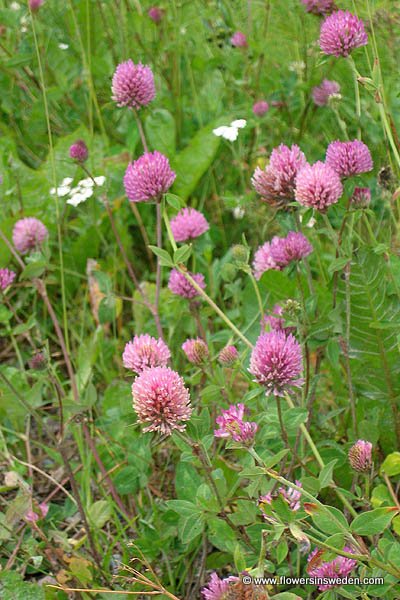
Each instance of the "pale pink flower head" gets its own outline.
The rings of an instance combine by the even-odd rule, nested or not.
[[[171,219],[170,224],[172,233],[176,242],[184,242],[198,237],[209,229],[209,224],[202,213],[193,208],[183,208],[175,217]]]
[[[337,556],[333,560],[326,562],[322,561],[322,551],[316,548],[307,558],[308,565],[307,569],[307,573],[312,577],[332,580],[337,579],[337,583],[333,582],[318,584],[318,590],[325,591],[341,585],[341,579],[349,576],[350,573],[356,568],[357,564],[356,560],[341,556]],[[354,555],[352,548],[345,546],[343,550]]]
[[[267,242],[260,246],[257,250],[254,257],[253,264],[253,270],[255,278],[259,280],[263,274],[265,272],[271,269],[276,270],[282,270],[275,262],[272,257],[271,250],[271,242]]]
[[[46,517],[49,510],[49,505],[44,502],[43,502],[38,505],[36,512],[32,509],[28,510],[26,514],[25,513],[25,518],[28,522],[32,523],[36,523],[37,521]]]
[[[371,470],[372,464],[372,443],[362,440],[358,440],[350,449],[348,455],[350,465],[355,471],[362,472],[366,472]]]
[[[169,435],[175,430],[182,431],[186,428],[185,422],[189,420],[192,412],[189,393],[181,376],[176,372],[167,367],[160,367],[147,368],[136,378],[132,385],[133,407],[137,414],[139,422],[145,425],[144,432],[157,431],[162,434]]]
[[[124,367],[133,371],[139,374],[145,369],[160,366],[166,366],[171,356],[169,348],[161,338],[157,339],[147,334],[136,336],[126,344],[122,357]]]
[[[305,236],[301,232],[290,231],[286,237],[282,238],[275,236],[272,240],[270,250],[271,256],[274,263],[283,268],[290,264],[293,261],[299,261],[303,258],[307,257],[313,250],[312,246]]]
[[[301,204],[308,207],[314,208],[319,211],[325,212],[329,206],[338,202],[343,192],[343,187],[339,176],[335,170],[325,163],[319,161],[312,165],[307,165],[301,169],[296,178],[296,185],[295,196],[297,201]]]
[[[182,344],[182,348],[188,360],[192,363],[198,365],[202,364],[209,356],[209,352],[207,344],[200,338],[194,339],[188,339]]]
[[[273,331],[261,334],[258,339],[251,355],[249,371],[254,376],[256,381],[265,387],[267,393],[272,393],[275,395],[282,395],[285,389],[291,386],[299,387],[304,382],[300,377],[302,370],[302,358],[301,347],[293,335],[280,331]]]
[[[326,154],[326,164],[338,173],[340,177],[348,177],[364,173],[372,170],[373,166],[372,158],[369,149],[365,143],[357,140],[343,142],[339,141],[335,141],[329,144]]]
[[[296,511],[300,509],[300,501],[302,493],[298,490],[291,487],[278,487],[278,491],[283,499],[288,503],[290,510]],[[295,483],[298,487],[302,487],[302,483],[296,480]]]
[[[227,346],[221,350],[218,356],[218,360],[221,364],[225,366],[229,366],[235,363],[238,359],[239,355],[238,351],[235,346],[231,345]]]
[[[155,97],[155,86],[153,73],[150,67],[140,63],[136,64],[130,59],[118,65],[114,73],[112,81],[112,98],[117,104],[117,106],[122,107],[126,106],[137,110],[144,106],[148,105]]]
[[[17,221],[13,229],[12,238],[15,248],[22,254],[26,254],[31,250],[39,248],[48,236],[48,231],[45,225],[39,220],[33,217],[28,217]]]
[[[169,280],[168,287],[172,293],[183,297],[188,299],[192,299],[198,295],[198,291],[189,283],[183,274],[176,269],[172,269],[170,275]],[[206,287],[203,274],[197,273],[189,273],[196,283],[203,289]]]
[[[318,15],[326,15],[333,11],[335,7],[334,0],[301,0],[306,9],[307,12]]]
[[[164,10],[158,7],[151,7],[148,11],[148,13],[147,13],[149,17],[153,22],[157,24],[160,23],[164,15]]]
[[[202,596],[204,600],[227,600],[229,591],[232,583],[236,583],[240,581],[238,577],[231,576],[221,580],[215,572],[211,574],[210,580],[207,585],[201,590]]]
[[[158,200],[171,186],[176,178],[176,174],[171,168],[167,157],[157,151],[145,153],[135,161],[129,164],[126,170],[123,182],[128,199],[133,202],[146,202]]]
[[[273,204],[286,204],[294,199],[294,192],[296,175],[303,166],[307,164],[305,156],[297,145],[292,145],[290,148],[282,144],[272,151],[269,164],[263,170],[257,167],[254,173],[251,181],[254,188],[260,195],[263,201]]]
[[[16,275],[17,274],[13,271],[12,271],[7,268],[2,268],[4,269],[0,269],[0,290],[3,291],[11,285],[15,279]]]
[[[259,117],[261,117],[268,112],[269,108],[269,103],[263,100],[259,101],[255,102],[252,109],[254,114]]]
[[[45,0],[29,0],[29,5],[30,9],[34,12],[38,11],[41,6],[43,5],[44,1]]]
[[[273,308],[272,313],[268,315],[264,315],[261,321],[261,327],[262,331],[282,331],[286,334],[293,333],[296,331],[296,327],[285,327],[285,321],[283,317],[283,309],[280,305],[276,304]]]
[[[338,10],[326,18],[323,22],[321,26],[319,43],[322,51],[328,55],[333,55],[337,57],[348,57],[354,49],[368,44],[368,37],[362,20],[348,11]]]
[[[248,46],[247,38],[246,38],[245,34],[239,31],[238,31],[234,33],[230,39],[231,44],[235,47],[239,47],[244,48]]]
[[[228,410],[223,410],[221,415],[216,418],[216,422],[219,427],[214,433],[215,437],[226,438],[231,438],[233,441],[241,443],[247,446],[252,445],[258,428],[257,424],[254,422],[245,421],[244,416],[248,411],[242,403],[230,406]]]
[[[70,146],[69,151],[70,158],[80,163],[82,163],[86,161],[88,157],[88,149],[85,142],[82,140],[78,140]]]
[[[351,204],[357,208],[367,208],[371,201],[371,192],[370,188],[366,187],[355,187],[351,199]]]
[[[313,100],[316,105],[321,107],[326,106],[329,102],[330,98],[339,94],[340,92],[340,86],[338,82],[324,79],[320,85],[313,88],[312,93]]]

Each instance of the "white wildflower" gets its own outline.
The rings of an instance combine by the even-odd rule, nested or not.
[[[242,119],[238,119],[231,122],[232,123],[228,126],[223,125],[213,130],[213,134],[219,137],[223,137],[223,138],[233,142],[237,139],[239,130],[246,126],[246,120]]]

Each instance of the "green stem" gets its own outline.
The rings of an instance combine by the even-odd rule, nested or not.
[[[358,74],[356,66],[351,56],[349,56],[348,59],[352,72],[354,84],[355,96],[356,109],[357,123],[357,135],[358,139],[361,139],[361,128],[360,124],[361,120],[361,106],[360,93],[358,79]]]

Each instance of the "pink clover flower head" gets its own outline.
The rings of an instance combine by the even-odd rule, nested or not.
[[[155,86],[153,73],[150,67],[140,63],[136,64],[130,59],[118,65],[114,73],[112,81],[112,98],[117,104],[117,106],[122,107],[126,106],[137,110],[144,106],[148,105],[155,97]]]
[[[295,179],[299,170],[307,164],[305,156],[298,146],[294,144],[290,148],[282,144],[272,151],[269,164],[263,170],[258,167],[256,168],[251,181],[254,188],[260,195],[262,200],[271,204],[284,204],[294,199]]]
[[[169,436],[174,430],[183,431],[191,415],[190,395],[181,376],[176,372],[167,367],[158,366],[146,369],[135,379],[132,385],[133,407],[138,417],[138,421],[147,426],[143,428],[143,432],[155,431]]]
[[[307,572],[311,577],[322,578],[337,579],[337,583],[332,582],[318,585],[318,589],[321,591],[325,591],[341,585],[341,579],[349,576],[350,573],[356,568],[357,564],[356,560],[341,556],[337,556],[333,560],[326,562],[322,561],[321,558],[322,552],[316,548],[307,558],[308,565]],[[350,547],[344,546],[343,551],[353,554],[355,553]]]
[[[12,238],[15,248],[22,254],[26,254],[30,251],[36,249],[41,246],[44,241],[48,236],[48,231],[45,225],[39,220],[33,217],[28,217],[17,221],[13,229]]]
[[[235,346],[231,345],[227,346],[221,350],[218,356],[218,361],[222,364],[226,366],[230,366],[236,362],[239,356],[238,350],[237,350]]]
[[[158,7],[151,7],[148,11],[148,13],[147,13],[149,17],[153,22],[157,24],[160,23],[164,15],[164,10]]]
[[[352,469],[358,472],[367,472],[371,470],[372,464],[372,443],[362,440],[358,440],[350,449],[348,455],[350,465]]]
[[[286,335],[285,331],[274,331],[263,333],[259,336],[251,355],[249,371],[255,378],[255,380],[266,388],[266,393],[272,393],[275,395],[283,395],[283,392],[290,386],[300,387],[304,381],[300,378],[302,370],[302,357],[301,348],[295,337],[291,334]]]
[[[371,201],[371,192],[370,188],[366,187],[355,187],[351,199],[351,204],[358,208],[367,208]]]
[[[209,352],[207,344],[200,338],[194,339],[188,339],[182,344],[182,348],[188,360],[192,363],[198,365],[202,364],[209,356]]]
[[[171,186],[176,178],[176,174],[171,168],[167,157],[157,151],[152,152],[147,152],[133,162],[128,165],[123,179],[126,194],[129,200],[133,202],[146,202],[158,200]]]
[[[320,107],[325,106],[329,103],[330,98],[339,94],[340,92],[340,86],[338,82],[324,79],[320,85],[313,88],[312,93],[312,97],[315,104]]]
[[[290,264],[293,261],[299,261],[303,258],[307,257],[313,250],[312,246],[305,236],[301,232],[290,231],[286,237],[282,238],[275,236],[271,242],[270,250],[272,259],[278,266],[283,268]]]
[[[35,511],[32,509],[28,510],[26,514],[25,513],[25,518],[28,522],[32,523],[36,523],[37,521],[46,517],[49,509],[49,505],[43,502],[38,505],[38,509],[39,510]]]
[[[173,294],[181,296],[188,299],[192,299],[198,295],[198,291],[189,283],[185,277],[181,272],[176,269],[172,269],[170,275],[169,280],[168,287]],[[204,289],[206,287],[203,274],[198,273],[189,273],[194,280],[200,288]]]
[[[45,0],[29,0],[29,5],[30,9],[34,12],[38,11],[41,6],[43,5],[44,1]]]
[[[307,164],[298,174],[296,178],[296,185],[295,196],[297,201],[301,204],[307,207],[311,207],[324,213],[329,206],[338,202],[343,192],[343,188],[340,177],[334,169],[325,163],[319,161],[312,165]]]
[[[0,269],[0,290],[4,291],[5,290],[14,282],[16,275],[17,274],[13,271],[6,268],[2,268],[4,269]]]
[[[147,334],[142,335],[136,336],[126,344],[122,357],[124,367],[133,371],[139,374],[144,370],[148,368],[161,366],[166,367],[171,356],[169,348],[161,338],[157,339]]]
[[[336,171],[340,177],[347,177],[361,174],[373,170],[373,161],[369,150],[366,144],[358,140],[344,142],[336,141],[329,144],[326,154],[326,164]]]
[[[209,229],[209,224],[202,213],[193,208],[183,208],[173,219],[172,217],[170,224],[173,235],[176,242],[184,242],[198,237]]]
[[[272,242],[266,242],[258,248],[254,256],[253,265],[253,270],[255,278],[259,280],[263,274],[265,272],[271,269],[276,270],[281,270],[280,266],[276,264],[272,257],[271,248]]]
[[[246,411],[244,404],[238,403],[240,404],[230,406],[228,410],[223,410],[221,415],[216,418],[216,422],[219,427],[214,433],[215,437],[226,438],[231,438],[233,441],[241,443],[245,445],[252,445],[258,428],[258,425],[254,422],[243,421]]]
[[[337,57],[348,57],[354,49],[367,45],[368,38],[363,21],[348,11],[338,10],[326,18],[321,25],[319,42],[321,50],[328,55],[333,55]]]
[[[326,15],[333,11],[335,7],[334,0],[301,0],[306,9],[307,12],[318,15]]]
[[[80,163],[82,163],[86,161],[88,157],[88,149],[85,142],[82,140],[78,140],[70,146],[69,151],[70,158]]]
[[[227,600],[229,591],[232,584],[241,580],[237,577],[231,576],[221,580],[215,572],[211,574],[210,580],[207,585],[201,590],[202,596],[204,600]]]
[[[238,31],[234,33],[230,39],[232,46],[244,48],[248,46],[247,38],[246,38],[245,34],[239,31]]]
[[[301,492],[291,487],[279,487],[278,491],[289,506],[290,510],[296,511],[300,509]],[[298,487],[302,487],[302,483],[296,479],[295,483]]]
[[[255,116],[261,117],[268,112],[269,108],[269,103],[263,100],[262,100],[255,102],[252,109]]]

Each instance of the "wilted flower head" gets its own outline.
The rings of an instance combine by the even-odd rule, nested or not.
[[[188,299],[192,299],[198,295],[198,291],[189,283],[183,274],[176,269],[172,269],[170,275],[169,280],[168,287],[173,294],[179,295],[183,297]],[[196,283],[203,289],[206,287],[203,274],[197,273],[189,273]]]
[[[255,378],[255,380],[266,388],[267,393],[272,393],[276,395],[282,395],[283,391],[289,386],[294,386],[298,387],[304,382],[300,377],[302,369],[302,355],[300,345],[292,334],[287,335],[282,331],[271,331],[260,335],[253,350],[251,355],[249,371]]]
[[[321,49],[326,55],[333,55],[337,57],[348,57],[354,49],[368,44],[368,37],[362,20],[348,11],[339,10],[326,18],[321,25],[319,44]]]
[[[351,199],[351,204],[358,208],[367,208],[371,201],[371,192],[370,188],[366,187],[355,187]]]
[[[346,557],[340,556],[335,557],[333,560],[326,562],[321,561],[324,552],[316,548],[307,558],[308,565],[307,568],[307,572],[311,577],[322,578],[337,579],[337,583],[330,582],[325,584],[318,585],[319,590],[324,591],[341,585],[341,579],[347,577],[354,570],[357,565],[357,561]],[[343,550],[354,555],[354,551],[349,547],[344,547]]]
[[[182,349],[191,363],[198,365],[204,362],[204,361],[209,355],[209,351],[206,343],[200,338],[194,339],[187,339],[182,345]]]
[[[348,455],[350,465],[355,471],[362,472],[366,472],[370,470],[372,466],[372,443],[362,440],[358,440],[350,449]]]
[[[271,242],[267,242],[260,246],[257,250],[254,257],[253,264],[254,277],[258,280],[260,279],[263,273],[271,269],[278,270],[282,269],[275,262],[272,257],[271,250]]]
[[[184,242],[191,239],[197,238],[209,229],[209,224],[202,213],[193,208],[183,208],[173,219],[172,217],[170,224],[173,235],[176,242]]]
[[[373,163],[369,149],[364,143],[358,140],[344,142],[336,141],[329,144],[326,154],[326,164],[336,171],[342,177],[347,177],[371,171],[373,167]]]
[[[320,211],[325,211],[331,205],[337,202],[343,193],[343,187],[338,174],[328,165],[320,161],[312,165],[307,165],[301,169],[296,178],[296,185],[295,196],[297,201],[301,204],[305,206],[314,208]]]
[[[165,366],[167,365],[171,355],[168,347],[162,339],[157,339],[147,334],[136,336],[126,344],[122,357],[124,366],[139,374],[145,369],[152,367]]]
[[[263,100],[261,100],[254,103],[253,108],[253,112],[255,115],[260,117],[267,113],[269,109],[269,103]]]
[[[272,151],[269,164],[263,170],[257,167],[254,173],[251,181],[254,188],[261,196],[264,201],[273,204],[284,204],[294,199],[294,192],[296,175],[301,168],[307,164],[305,156],[297,145],[292,145],[290,148],[282,144]]]
[[[42,352],[37,352],[37,353],[33,355],[29,362],[29,367],[34,370],[43,370],[46,365],[46,357],[44,353]]]
[[[187,425],[181,423],[189,420],[191,415],[190,396],[182,378],[178,373],[166,367],[152,367],[143,371],[135,380],[132,386],[133,407],[137,414],[139,422],[146,425],[143,432],[156,431],[170,436],[173,430],[183,431]]]
[[[218,361],[222,364],[226,366],[232,365],[238,359],[239,355],[238,351],[235,346],[231,345],[227,346],[221,350],[218,356]]]
[[[0,290],[4,291],[4,290],[12,284],[16,276],[16,273],[12,271],[7,268],[2,268],[4,269],[0,269]]]
[[[162,18],[164,14],[164,10],[158,7],[151,7],[148,11],[148,15],[153,22],[158,24],[162,19]]]
[[[83,140],[78,140],[70,146],[69,153],[71,159],[78,161],[76,162],[82,163],[86,161],[88,157],[88,148]]]
[[[133,202],[143,202],[157,200],[162,194],[166,193],[173,183],[176,177],[175,173],[171,168],[167,157],[157,151],[145,153],[135,161],[129,164],[126,170],[124,178],[124,185],[127,197]]]
[[[257,424],[254,422],[243,421],[246,411],[244,404],[238,403],[240,404],[230,406],[228,410],[223,410],[221,415],[216,418],[216,422],[220,429],[214,431],[215,437],[230,438],[235,441],[247,445],[251,445],[254,441],[255,435],[258,428]]]
[[[334,0],[301,0],[306,9],[307,12],[319,15],[324,15],[328,14],[333,11],[335,7]]]
[[[244,33],[238,31],[234,33],[230,39],[231,43],[234,47],[246,47],[248,46],[247,39]]]
[[[31,250],[39,248],[48,235],[48,231],[44,224],[39,220],[33,217],[28,217],[17,221],[13,229],[12,238],[15,248],[22,254],[26,254]]]
[[[204,587],[201,591],[204,600],[227,600],[227,593],[229,592],[231,583],[239,582],[240,581],[238,577],[234,577],[232,576],[224,579],[220,579],[216,573],[212,573],[209,581],[206,587]]]
[[[312,91],[312,95],[314,102],[317,106],[324,106],[328,104],[330,97],[340,94],[340,86],[338,82],[324,79],[322,83],[318,86],[314,87]]]
[[[270,251],[272,259],[276,265],[283,268],[293,261],[298,261],[308,256],[313,251],[313,247],[304,235],[300,232],[290,231],[284,239],[277,236],[274,237],[271,242]]]
[[[113,76],[112,83],[112,98],[117,104],[120,107],[126,106],[134,109],[138,109],[150,103],[155,98],[155,87],[153,74],[150,67],[139,63],[135,65],[131,59],[118,65]]]

